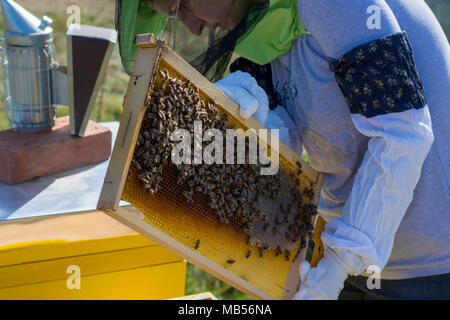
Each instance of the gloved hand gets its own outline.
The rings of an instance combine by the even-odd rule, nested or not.
[[[299,266],[300,279],[301,279],[300,289],[293,298],[293,300],[337,300],[348,274],[346,269],[335,257],[331,251],[325,250],[323,257],[315,268],[311,268],[309,262],[305,261],[301,262]]]
[[[240,71],[236,71],[214,84],[240,106],[240,114],[243,118],[247,119],[252,116],[262,125],[268,129],[279,129],[279,139],[288,146],[295,152],[300,155],[302,154],[302,144],[294,123],[283,106],[279,106],[273,110],[269,110],[269,104],[267,95],[262,88],[258,85],[256,80],[248,73]]]
[[[216,82],[215,85],[235,102],[240,106],[240,114],[243,118],[247,119],[253,116],[261,125],[265,124],[268,116],[269,108],[269,103],[267,95],[263,89],[258,85],[256,80],[248,73],[240,71],[233,72],[223,79]]]

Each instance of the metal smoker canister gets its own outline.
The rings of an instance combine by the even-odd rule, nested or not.
[[[8,118],[16,130],[28,132],[36,132],[48,130],[54,125],[56,114],[56,107],[53,90],[53,71],[57,66],[55,59],[52,36],[52,30],[49,26],[52,20],[46,17],[40,20],[13,1],[9,0],[1,0],[5,24],[6,46],[3,50],[2,59],[3,74],[5,90],[5,110]]]

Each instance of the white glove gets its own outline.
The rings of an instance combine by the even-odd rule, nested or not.
[[[330,251],[324,250],[324,256],[315,268],[311,268],[309,263],[306,261],[301,262],[299,266],[300,279],[301,279],[300,289],[293,298],[293,300],[337,300],[338,297],[343,287],[345,279],[347,278],[348,273],[344,266],[336,259],[334,254]]]
[[[295,152],[300,155],[302,154],[302,144],[294,123],[283,106],[279,106],[273,110],[269,110],[269,104],[267,95],[263,89],[258,85],[256,80],[248,73],[237,71],[222,79],[214,84],[240,106],[240,114],[243,118],[247,119],[252,116],[262,125],[268,129],[279,129],[279,139],[288,146]]]
[[[268,116],[269,108],[269,103],[267,95],[263,89],[258,85],[256,80],[248,73],[240,71],[233,72],[223,79],[216,82],[215,85],[222,91],[230,97],[233,101],[239,105],[240,109],[240,114],[243,118],[247,119],[253,116],[261,125],[265,124]]]

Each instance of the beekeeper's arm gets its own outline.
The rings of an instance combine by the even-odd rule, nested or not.
[[[416,70],[411,50],[406,35],[401,30],[392,12],[385,1],[378,0],[303,0],[299,7],[305,27],[312,34],[331,61],[330,67],[348,105],[354,125],[364,135],[370,138],[364,159],[356,175],[351,193],[343,209],[342,218],[334,218],[328,222],[321,238],[324,245],[324,256],[315,269],[303,270],[301,290],[296,294],[295,299],[336,299],[348,274],[359,275],[371,265],[384,269],[392,250],[395,234],[412,199],[414,189],[420,177],[421,168],[433,142],[433,136],[429,111],[425,101],[422,84]],[[369,29],[367,21],[377,9],[380,20],[379,29]]]

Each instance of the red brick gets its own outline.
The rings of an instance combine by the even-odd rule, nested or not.
[[[30,133],[18,132],[12,129],[0,132],[0,180],[10,184],[16,184],[28,181],[34,178],[53,174],[87,165],[101,162],[109,158],[111,151],[111,133],[109,129],[93,121],[89,121],[84,138],[71,135],[69,131],[69,117],[61,117],[56,119],[55,125],[52,129],[45,132],[35,133]]]

